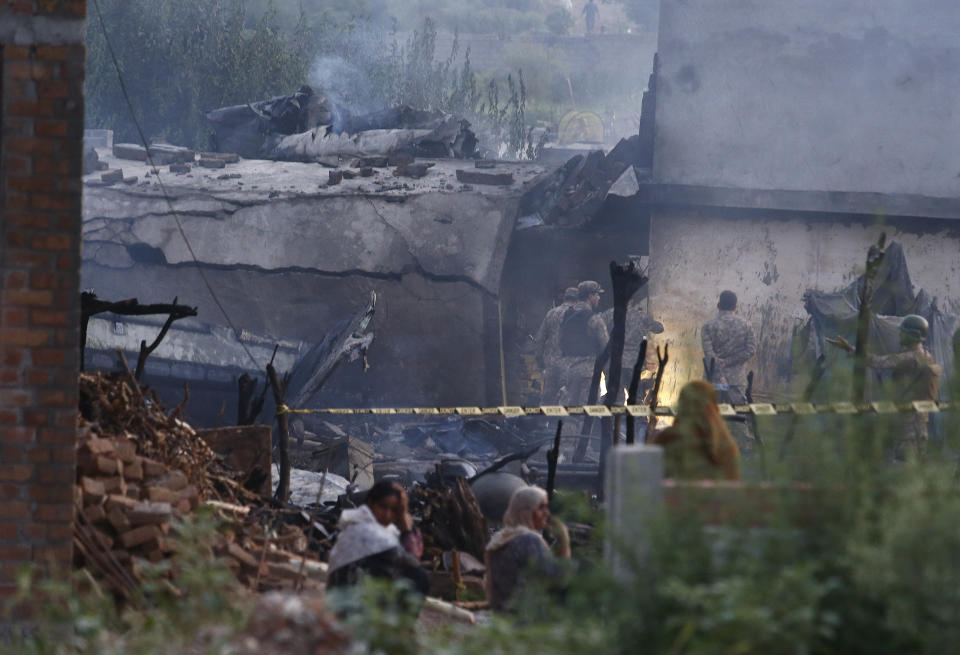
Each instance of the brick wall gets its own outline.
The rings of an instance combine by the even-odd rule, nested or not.
[[[14,590],[14,572],[27,562],[68,567],[71,561],[78,360],[79,285],[85,0],[6,0],[0,3],[0,44],[2,51],[2,128],[0,135],[0,599]]]

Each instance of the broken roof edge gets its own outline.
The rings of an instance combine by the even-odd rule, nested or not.
[[[851,215],[931,218],[937,219],[960,220],[960,198],[950,198],[898,193],[778,190],[641,182],[636,197],[646,205],[667,207],[676,206],[730,208],[825,213]]]

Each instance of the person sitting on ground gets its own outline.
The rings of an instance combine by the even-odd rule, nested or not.
[[[395,481],[379,481],[368,492],[364,504],[355,509],[344,510],[338,525],[340,532],[329,556],[327,586],[331,588],[356,585],[364,575],[375,578],[408,581],[415,590],[426,596],[429,586],[428,576],[418,562],[424,546],[414,527],[408,508],[406,491]]]
[[[550,515],[546,491],[538,487],[529,486],[517,489],[512,496],[503,520],[504,527],[493,535],[485,550],[486,573],[483,581],[487,598],[494,610],[504,610],[509,602],[530,579],[536,577],[549,578],[560,574],[560,567],[541,533],[548,526],[557,539],[557,557],[570,558],[569,538],[565,525]]]
[[[716,393],[712,385],[704,381],[697,380],[686,384],[680,392],[676,417],[672,426],[656,434],[651,443],[664,447],[665,477],[677,479],[717,479],[740,480],[739,459],[739,450],[728,430],[719,410]]]

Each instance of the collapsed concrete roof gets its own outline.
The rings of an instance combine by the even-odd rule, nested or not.
[[[329,184],[330,169],[317,164],[244,160],[215,169],[196,167],[180,176],[161,170],[163,182],[201,268],[239,328],[317,344],[334,323],[353,312],[375,291],[379,299],[373,328],[377,335],[370,350],[371,372],[350,386],[356,395],[340,401],[359,404],[379,402],[461,404],[487,401],[487,378],[499,378],[495,316],[503,264],[523,199],[552,168],[534,163],[498,163],[492,171],[475,169],[472,160],[416,161],[416,166],[432,164],[421,178],[394,177],[394,168],[376,168],[336,184]],[[112,168],[121,168],[130,184],[100,185],[100,173],[85,177],[83,283],[105,298],[179,299],[199,307],[199,321],[225,323],[199,276],[156,177],[144,162],[117,159],[104,149],[100,159]],[[488,176],[501,184],[463,184],[457,178]]]
[[[456,170],[473,167],[472,161],[436,160],[428,175],[419,179],[393,177],[392,169],[376,169],[372,178],[357,177],[333,186],[327,184],[327,169],[314,164],[244,160],[223,169],[194,168],[188,175],[161,174],[175,210],[201,264],[216,267],[241,267],[279,271],[309,270],[329,275],[366,274],[383,277],[415,272],[429,278],[460,279],[497,295],[500,269],[520,198],[529,186],[548,169],[536,164],[499,164],[496,172],[509,172],[515,178],[513,184],[501,186],[467,186],[457,181]],[[192,261],[156,179],[146,164],[102,155],[102,160],[139,180],[136,184],[84,188],[84,260],[113,268],[129,268],[146,257],[175,267]],[[96,173],[86,180],[96,182]]]

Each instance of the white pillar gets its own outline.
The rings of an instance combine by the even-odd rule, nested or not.
[[[607,457],[605,483],[606,531],[605,556],[618,578],[632,573],[631,560],[642,564],[650,550],[650,522],[658,513],[662,507],[663,451],[659,446],[645,445],[622,445],[611,449]]]

